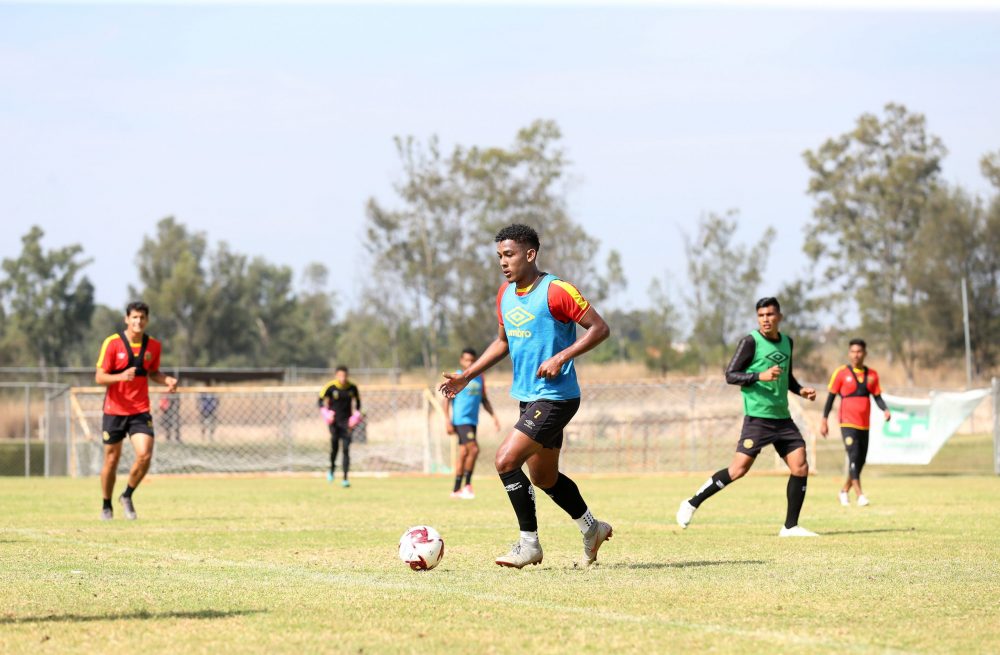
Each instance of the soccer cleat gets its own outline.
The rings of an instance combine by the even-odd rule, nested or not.
[[[849,506],[849,496],[848,492],[844,491],[839,491],[839,501],[842,506]]]
[[[817,537],[820,535],[797,525],[790,528],[782,527],[779,533],[779,537]]]
[[[676,523],[682,528],[686,528],[689,524],[697,508],[690,504],[688,500],[682,501],[676,514]]]
[[[539,542],[529,542],[521,540],[511,546],[511,550],[505,555],[496,558],[495,563],[500,566],[520,569],[529,564],[536,565],[542,562],[543,557],[543,553]]]
[[[327,472],[326,478],[328,482],[328,483],[332,483],[334,480],[334,475],[332,470],[331,470]]]
[[[464,487],[460,493],[460,497],[463,499],[474,499],[475,497],[471,484],[469,484]]]
[[[113,519],[113,510],[110,508],[103,508],[101,513],[100,520],[105,521]]]
[[[600,521],[596,521],[587,531],[583,536],[583,548],[584,552],[582,563],[584,568],[588,567],[596,561],[598,551],[603,543],[612,538],[613,534],[612,526],[606,522]]]
[[[350,481],[347,479],[343,479],[340,485],[344,488],[349,488],[351,485]]]
[[[857,499],[857,506],[862,507],[871,504],[866,495],[860,494]]]
[[[450,498],[455,499],[459,499],[463,498],[463,495],[461,491],[452,491],[450,494]]]
[[[137,515],[131,497],[127,497],[123,495],[119,497],[119,502],[124,510],[125,518],[128,520],[137,520]]]

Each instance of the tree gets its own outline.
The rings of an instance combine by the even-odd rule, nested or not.
[[[640,331],[644,348],[644,359],[647,367],[658,372],[665,377],[681,360],[681,354],[674,349],[674,342],[680,334],[676,327],[679,321],[679,315],[671,303],[666,290],[659,280],[654,279],[649,286],[648,293],[651,303],[650,309],[644,313],[640,326]]]
[[[818,201],[806,237],[806,251],[814,262],[825,264],[824,279],[832,289],[831,298],[852,296],[859,308],[865,332],[884,335],[891,355],[899,359],[912,383],[920,326],[914,313],[919,293],[914,281],[913,245],[938,184],[940,162],[947,151],[938,137],[927,134],[925,116],[908,112],[903,105],[887,104],[882,118],[867,113],[858,118],[854,129],[822,144],[816,151],[806,151],[803,156],[812,174],[807,191]]]
[[[929,207],[933,219],[923,222],[914,244],[914,260],[919,263],[911,273],[913,283],[919,291],[920,303],[917,314],[925,339],[924,358],[930,363],[937,364],[944,360],[961,358],[965,351],[961,294],[961,280],[967,280],[970,320],[970,334],[976,361],[979,366],[991,366],[996,360],[995,339],[1000,322],[997,281],[1000,274],[1000,241],[993,231],[1000,229],[1000,213],[990,216],[981,199],[972,196],[961,187],[939,188]]]
[[[776,235],[772,227],[767,228],[757,243],[751,246],[739,245],[736,238],[738,211],[730,210],[723,216],[713,213],[701,216],[695,236],[684,233],[691,296],[687,300],[692,313],[692,332],[689,341],[702,368],[710,364],[723,363],[728,355],[728,348],[745,328],[747,316],[754,304],[767,262],[770,244]]]
[[[150,306],[151,332],[170,345],[164,351],[164,362],[190,365],[194,362],[209,363],[200,354],[199,343],[203,343],[209,338],[206,332],[205,311],[208,306],[207,283],[204,267],[204,258],[207,251],[207,241],[203,232],[193,233],[171,216],[158,221],[155,237],[144,237],[136,262],[142,289],[128,288],[132,299],[142,298]]]
[[[54,250],[44,251],[41,243],[45,231],[34,225],[22,239],[22,252],[16,259],[4,259],[1,266],[5,276],[0,283],[0,306],[3,314],[4,341],[9,344],[20,344],[26,360],[43,367],[65,365],[71,352],[78,348],[89,327],[94,308],[94,287],[86,276],[81,276],[81,272],[91,261],[81,258],[83,247],[77,244]]]
[[[493,236],[504,225],[517,222],[533,225],[539,232],[542,243],[540,258],[544,267],[577,284],[591,302],[599,302],[609,291],[609,281],[598,272],[598,242],[575,223],[568,214],[562,182],[567,164],[559,142],[561,134],[553,121],[538,121],[519,131],[510,148],[455,147],[449,156],[443,155],[436,136],[424,146],[411,137],[395,139],[403,170],[402,180],[394,186],[401,205],[392,209],[373,198],[367,203],[365,245],[381,282],[369,290],[378,293],[393,289],[394,313],[400,321],[412,323],[419,335],[421,359],[427,371],[438,371],[440,355],[467,346],[481,348],[496,335],[495,296],[502,279],[498,271]],[[366,295],[366,302],[376,302],[379,297]],[[620,263],[613,252],[609,264]]]

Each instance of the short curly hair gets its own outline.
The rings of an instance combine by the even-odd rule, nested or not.
[[[495,237],[495,242],[499,243],[506,240],[512,240],[517,243],[529,246],[537,251],[540,246],[540,242],[537,232],[531,227],[527,225],[515,223],[505,227],[498,231]]]

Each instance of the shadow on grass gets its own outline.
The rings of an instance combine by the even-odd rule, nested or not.
[[[916,527],[909,527],[907,528],[883,528],[873,529],[851,530],[843,530],[823,531],[820,536],[847,535],[869,534],[880,533],[907,532],[916,532]]]
[[[160,612],[138,611],[126,613],[99,615],[65,614],[53,614],[42,616],[28,616],[24,617],[8,616],[0,616],[0,625],[5,625],[31,623],[56,623],[65,622],[74,623],[104,621],[131,620],[191,619],[216,619],[252,615],[267,612],[261,609],[233,610],[229,611],[207,610]]]
[[[611,569],[655,569],[688,568],[718,566],[748,566],[769,564],[773,562],[762,560],[701,560],[697,561],[673,562],[654,562],[620,563],[602,564],[601,567]]]

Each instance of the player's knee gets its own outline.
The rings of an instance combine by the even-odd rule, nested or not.
[[[146,452],[136,453],[136,462],[141,465],[146,465],[150,463],[152,458],[152,451],[144,451]]]
[[[496,455],[494,462],[497,473],[502,474],[512,471],[520,467],[520,465],[515,458],[505,451],[499,450]]]
[[[530,476],[531,482],[536,487],[544,490],[548,490],[554,487],[558,480],[558,470],[554,474],[546,472],[547,473],[532,472]]]
[[[789,466],[790,472],[791,474],[799,477],[803,477],[808,475],[808,464],[804,462],[800,463],[797,463]]]
[[[470,443],[467,447],[467,456],[474,458],[479,456],[479,448],[475,443]]]
[[[729,467],[729,474],[732,481],[735,481],[745,476],[749,469],[744,467],[737,466],[735,467]]]

